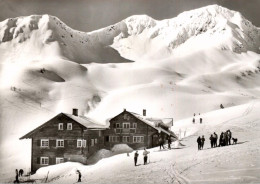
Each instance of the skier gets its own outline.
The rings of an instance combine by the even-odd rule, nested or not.
[[[212,134],[211,134],[210,138],[208,139],[210,139],[211,147],[212,148],[213,148],[214,142],[214,138]]]
[[[23,169],[20,169],[19,172],[19,177],[23,175],[24,172]]]
[[[16,175],[14,183],[19,183],[19,178],[18,180],[19,174],[18,173],[18,169],[15,170],[16,174]]]
[[[81,172],[78,170],[75,172],[79,175],[78,182],[81,182]]]
[[[197,139],[198,146],[198,150],[202,149],[201,148],[201,140],[200,135]]]
[[[201,149],[203,149],[204,144],[205,140],[204,135],[202,135],[201,142]]]
[[[138,151],[136,151],[134,155],[134,159],[135,167],[137,165],[138,155],[139,157]]]
[[[171,142],[171,137],[169,135],[168,142],[168,149],[171,149],[171,145],[172,141]]]
[[[224,107],[221,103],[220,108],[223,109],[224,109]]]
[[[202,124],[202,118],[200,118],[200,124]]]
[[[147,151],[145,147],[144,149],[144,153],[143,151],[144,159],[144,165],[148,164],[147,163],[147,156],[150,152]]]
[[[192,121],[194,125],[195,122],[195,118],[194,117]]]

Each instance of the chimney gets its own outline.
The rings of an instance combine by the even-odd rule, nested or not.
[[[72,114],[76,116],[78,116],[78,109],[73,109],[73,110]]]
[[[146,109],[143,109],[143,116],[146,116]]]
[[[125,112],[126,110],[124,107],[123,111]]]

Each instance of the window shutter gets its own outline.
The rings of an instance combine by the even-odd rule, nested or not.
[[[37,157],[37,164],[40,164],[40,157]]]
[[[41,140],[37,140],[37,146],[41,146]]]
[[[82,142],[84,149],[86,146],[86,140],[82,140],[84,141]]]
[[[67,148],[68,146],[68,140],[64,140],[64,147]]]
[[[49,157],[49,165],[53,165],[56,164],[56,158],[54,157],[55,158]]]

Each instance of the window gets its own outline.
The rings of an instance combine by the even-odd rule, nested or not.
[[[123,123],[123,128],[125,129],[129,129],[130,127],[130,123]]]
[[[119,136],[109,136],[109,142],[119,142]]]
[[[82,145],[82,139],[78,139],[77,142],[77,147],[82,147],[83,143]]]
[[[57,139],[56,142],[56,147],[64,147],[64,140],[62,139]]]
[[[72,130],[72,123],[67,123],[67,130]]]
[[[93,139],[91,139],[91,146],[94,146],[95,140]]]
[[[58,126],[58,130],[63,130],[63,123],[59,123]]]
[[[49,165],[49,158],[47,157],[40,157],[40,164],[43,165]]]
[[[133,128],[137,128],[137,123],[133,123]]]
[[[59,164],[64,162],[64,158],[58,157],[56,159],[56,164]]]
[[[130,142],[130,137],[128,136],[123,136],[123,142]]]
[[[124,119],[128,119],[128,115],[126,114],[124,114]]]
[[[98,143],[98,139],[96,137],[95,142],[96,145]]]
[[[144,136],[133,136],[133,142],[136,143],[143,143],[144,141]]]
[[[77,146],[78,148],[83,147],[85,148],[87,144],[86,140],[82,139],[77,139]]]
[[[120,124],[118,123],[116,123],[116,128],[120,128]]]
[[[41,147],[49,147],[49,139],[41,139]]]

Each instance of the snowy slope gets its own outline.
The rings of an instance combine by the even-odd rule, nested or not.
[[[178,120],[183,121],[185,126],[193,113],[209,113],[218,109],[221,103],[226,107],[233,107],[253,102],[259,99],[260,93],[260,56],[259,52],[260,42],[260,30],[239,13],[216,5],[212,5],[180,14],[175,18],[159,21],[145,15],[135,15],[115,24],[102,29],[87,33],[77,31],[70,28],[57,18],[49,15],[34,15],[26,17],[10,18],[0,23],[0,140],[0,151],[0,157],[1,173],[13,173],[13,169],[17,167],[30,168],[30,141],[20,141],[19,138],[29,131],[38,126],[60,112],[71,113],[71,108],[79,108],[79,114],[88,115],[104,124],[107,119],[119,113],[125,108],[130,111],[141,113],[143,108],[147,109],[147,115],[157,117],[173,117],[174,121]],[[180,129],[178,124],[176,131]],[[190,133],[195,133],[197,129]]]
[[[77,177],[76,170],[79,169],[82,174],[82,183],[119,183],[179,183],[230,183],[228,184],[256,183],[260,182],[259,172],[260,168],[259,158],[260,148],[259,150],[260,139],[258,135],[260,124],[259,116],[260,100],[238,106],[210,112],[202,115],[205,121],[203,124],[196,123],[194,126],[190,120],[184,120],[176,122],[177,128],[187,128],[187,135],[181,142],[186,146],[170,150],[165,150],[159,151],[159,146],[150,150],[149,165],[143,166],[142,151],[138,151],[140,155],[138,161],[139,166],[135,167],[133,162],[134,152],[128,157],[126,153],[103,159],[94,165],[85,166],[77,163],[66,163],[39,169],[31,178],[40,181],[44,181],[49,171],[48,182],[53,183],[73,183],[77,181]],[[215,132],[219,133],[228,129],[231,129],[234,137],[238,138],[238,144],[225,147],[210,149],[210,144],[208,139],[211,133]],[[197,151],[196,139],[198,135],[205,135],[206,141],[203,151]]]

